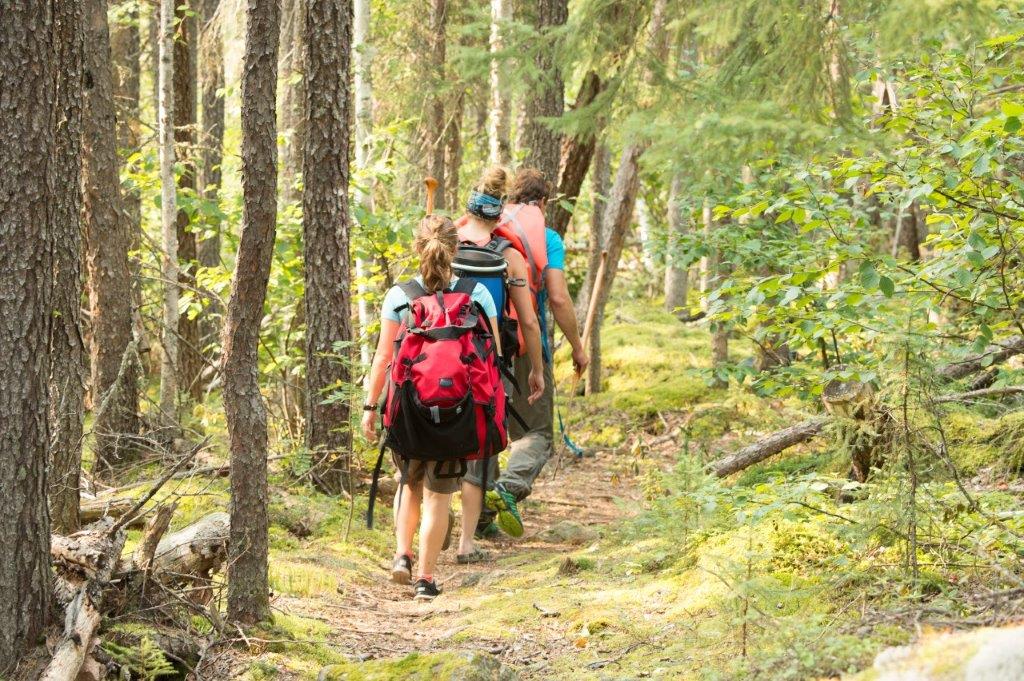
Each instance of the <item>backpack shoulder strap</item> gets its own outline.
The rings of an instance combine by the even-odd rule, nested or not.
[[[475,279],[468,277],[460,277],[452,289],[452,292],[465,294],[471,297],[477,285],[477,281]]]
[[[410,302],[419,298],[429,295],[428,293],[420,283],[414,279],[409,280],[398,284],[398,285],[402,292],[406,295]]]
[[[500,236],[495,236],[483,247],[488,250],[500,254],[504,252],[507,248],[514,247],[514,245],[510,240],[499,235]]]

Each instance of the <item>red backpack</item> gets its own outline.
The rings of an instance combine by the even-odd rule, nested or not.
[[[415,279],[399,285],[410,301],[408,310],[395,341],[395,352],[390,366],[386,402],[383,412],[384,435],[371,486],[367,522],[372,528],[372,512],[385,449],[391,449],[404,467],[410,459],[436,463],[438,477],[462,477],[466,471],[465,461],[483,459],[496,455],[507,446],[506,393],[500,376],[494,337],[486,314],[470,297],[477,284],[472,278],[461,277],[453,288],[430,294]],[[443,465],[451,461],[460,461],[459,471],[453,475],[443,475]]]

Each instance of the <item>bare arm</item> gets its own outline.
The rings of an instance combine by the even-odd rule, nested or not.
[[[564,271],[559,269],[548,268],[545,273],[545,285],[555,321],[572,347],[574,365],[577,373],[581,373],[589,362],[583,343],[581,339],[573,302],[568,289]]]
[[[518,286],[510,285],[509,292],[512,303],[516,310],[519,324],[527,347],[527,353],[531,362],[531,393],[529,399],[531,403],[540,397],[543,392],[543,359],[540,335],[540,325],[534,305],[533,296],[528,285]],[[518,251],[508,247],[504,253],[508,266],[508,275],[511,280],[530,281],[526,261]]]
[[[393,358],[393,345],[400,326],[398,322],[387,320],[382,320],[378,345],[372,362],[367,384],[366,405],[374,405],[378,403],[386,381],[387,368]],[[362,424],[364,435],[372,441],[376,435],[376,421],[375,412],[364,412]]]

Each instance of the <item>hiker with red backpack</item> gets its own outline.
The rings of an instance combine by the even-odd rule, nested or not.
[[[516,174],[511,184],[508,203],[504,207],[496,233],[507,236],[527,262],[529,290],[538,310],[543,348],[541,362],[532,355],[517,358],[514,375],[519,379],[542,367],[545,389],[540,399],[518,404],[517,414],[521,419],[514,419],[509,424],[511,443],[509,458],[495,485],[516,505],[531,494],[534,483],[553,453],[554,441],[554,379],[545,308],[550,305],[556,323],[571,346],[574,369],[579,376],[588,364],[589,359],[580,336],[574,304],[568,289],[565,274],[565,246],[558,233],[547,227],[545,215],[550,187],[540,170],[522,167]],[[497,527],[507,531],[496,508],[487,505],[478,524],[478,532],[486,534],[497,514]]]
[[[377,437],[377,406],[386,386],[387,392],[382,421],[385,431],[371,487],[367,524],[372,526],[374,500],[385,448],[390,449],[400,477],[395,503],[396,550],[391,573],[395,583],[410,584],[414,570],[413,538],[419,526],[419,563],[414,588],[414,599],[430,601],[440,593],[434,574],[448,528],[451,495],[458,490],[469,460],[487,461],[504,449],[508,441],[505,420],[506,396],[498,365],[500,341],[494,331],[498,322],[494,299],[481,283],[454,276],[452,266],[458,244],[458,232],[449,218],[430,214],[420,223],[413,248],[419,257],[420,276],[390,288],[384,299],[379,340],[369,376],[361,430],[370,441]]]
[[[458,220],[460,246],[455,265],[459,274],[475,277],[487,285],[496,303],[499,331],[505,351],[506,373],[518,394],[513,394],[511,407],[512,423],[516,421],[518,411],[541,399],[548,387],[543,368],[541,330],[534,298],[528,284],[530,274],[526,258],[514,242],[514,236],[502,233],[498,228],[503,208],[507,177],[503,167],[493,167],[486,171],[468,199],[466,215]],[[514,496],[497,482],[498,472],[497,459],[471,461],[462,485],[462,516],[460,541],[456,558],[458,563],[476,563],[488,557],[475,543],[478,520],[486,510],[512,536],[521,536],[523,528]],[[527,370],[514,369],[511,365],[520,363],[519,352],[531,361]],[[496,266],[488,267],[488,256]],[[488,270],[497,270],[495,277]]]

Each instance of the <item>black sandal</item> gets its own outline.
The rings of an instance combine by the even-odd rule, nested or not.
[[[488,560],[490,556],[487,552],[476,548],[473,552],[466,554],[458,554],[456,558],[458,564],[472,564]]]

